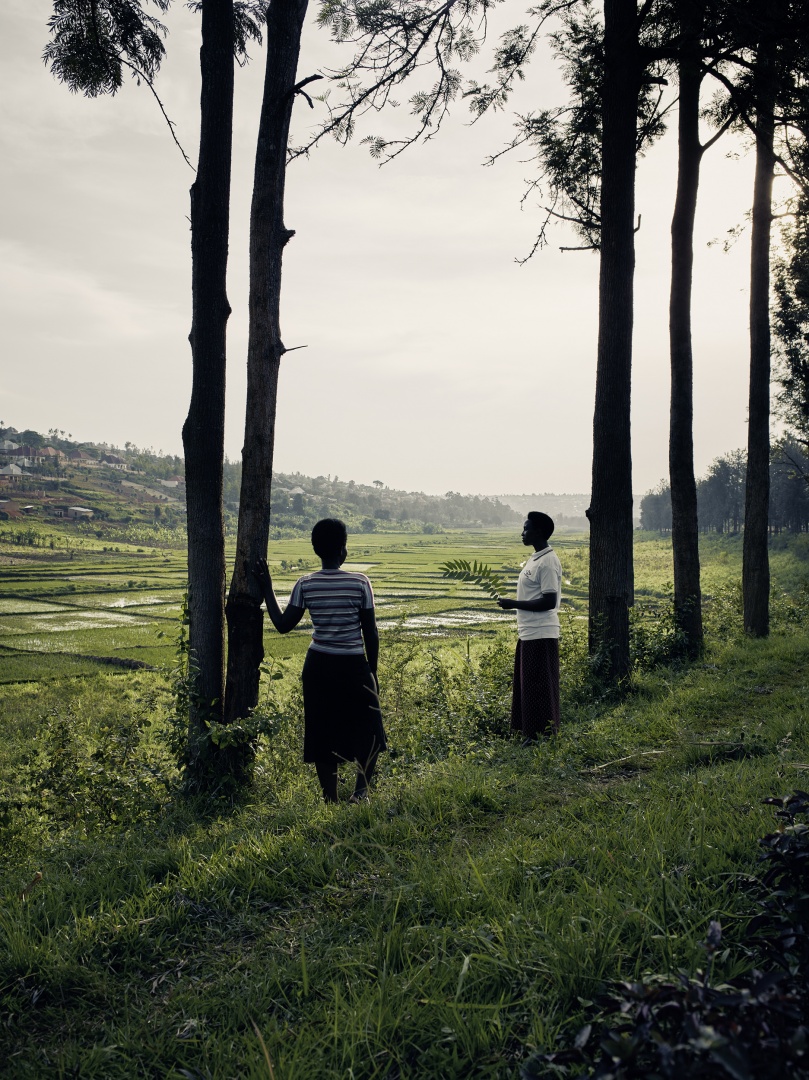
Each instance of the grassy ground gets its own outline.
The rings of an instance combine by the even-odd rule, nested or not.
[[[746,641],[738,634],[738,552],[722,540],[706,560],[706,591],[711,592],[710,649],[703,663],[637,672],[629,697],[618,703],[594,699],[582,681],[583,623],[570,613],[565,635],[563,730],[558,739],[529,751],[504,738],[512,631],[436,639],[389,628],[383,636],[382,694],[390,744],[371,805],[324,807],[309,767],[299,765],[300,709],[297,656],[277,666],[283,678],[266,682],[262,708],[275,718],[276,730],[259,754],[256,786],[243,806],[202,811],[173,798],[175,776],[163,736],[171,701],[164,676],[147,671],[8,684],[0,698],[0,849],[6,855],[0,877],[0,1060],[14,1077],[284,1078],[518,1077],[520,1061],[534,1048],[572,1037],[596,989],[607,980],[700,966],[708,922],[719,918],[725,933],[718,975],[729,976],[746,966],[740,937],[753,905],[748,883],[756,862],[756,839],[774,825],[762,798],[800,787],[809,761],[809,639],[802,591],[806,566],[788,552],[774,553],[777,594],[775,632],[767,642]],[[637,547],[638,581],[658,600],[665,592],[668,545],[650,538]],[[565,574],[586,583],[586,561],[575,548],[564,559]],[[434,574],[407,552],[408,574]]]

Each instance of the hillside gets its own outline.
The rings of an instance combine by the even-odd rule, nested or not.
[[[18,475],[2,475],[0,513],[9,518],[34,517],[64,528],[91,528],[99,535],[157,527],[164,543],[184,535],[185,493],[182,458],[125,443],[123,447],[92,443],[76,443],[54,428],[46,436],[31,430],[22,431],[0,427],[0,467],[17,465]],[[368,533],[393,529],[431,534],[446,528],[487,528],[519,525],[523,514],[497,498],[448,492],[443,497],[392,489],[378,481],[368,486],[333,476],[310,477],[300,473],[276,473],[273,478],[272,523],[274,538],[308,532],[319,517],[336,516],[343,518],[352,532]],[[234,532],[238,510],[241,463],[225,461],[224,496],[227,531]]]
[[[523,516],[531,510],[540,510],[552,516],[558,529],[574,529],[579,531],[589,529],[589,524],[584,513],[590,504],[590,495],[585,493],[567,493],[559,494],[545,492],[541,493],[504,493],[495,497]]]

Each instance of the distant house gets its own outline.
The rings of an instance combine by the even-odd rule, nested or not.
[[[5,450],[3,454],[15,460],[18,464],[25,460],[32,465],[42,465],[49,461],[53,463],[60,460],[65,456],[61,450],[57,450],[52,446],[30,446],[24,444],[12,450]]]
[[[42,449],[33,447],[27,444],[24,444],[17,447],[17,449],[9,452],[9,456],[13,457],[16,462],[21,459],[25,459],[32,464],[41,464],[48,460]]]
[[[83,520],[93,519],[94,513],[92,509],[80,507],[69,507],[67,510],[67,516],[72,519]]]
[[[30,504],[29,505],[23,506],[20,509],[22,513],[28,515],[36,513],[39,509],[35,506]]]
[[[112,454],[105,454],[100,458],[100,463],[119,470],[124,471],[128,470],[129,466],[124,460],[117,456]]]
[[[28,475],[19,465],[12,463],[0,469],[0,481],[8,483],[20,482]]]
[[[181,486],[185,486],[185,478],[180,476],[175,476],[168,479],[159,479],[158,481],[162,486],[170,488],[177,488]]]
[[[13,451],[19,449],[19,444],[7,439],[2,439],[0,442],[0,454],[9,454]]]
[[[67,456],[69,461],[73,464],[81,466],[85,465],[90,466],[94,466],[99,463],[87,452],[77,448],[68,452]]]

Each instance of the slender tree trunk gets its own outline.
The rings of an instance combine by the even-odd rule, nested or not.
[[[639,92],[638,14],[635,0],[604,0],[605,69],[603,95],[603,139],[601,201],[602,227],[599,290],[599,331],[598,335],[591,507],[591,567],[589,591],[589,645],[599,673],[611,686],[618,686],[630,673],[628,609],[633,599],[632,560],[632,474],[630,421],[634,259],[634,194],[636,151],[636,123]]]
[[[766,637],[769,632],[769,604],[770,576],[768,555],[770,374],[770,251],[774,165],[774,60],[771,43],[760,48],[756,80],[756,163],[752,215],[751,246],[749,415],[742,581],[745,631],[755,637]]]
[[[222,499],[224,440],[226,328],[230,310],[226,290],[229,220],[234,70],[233,0],[202,0],[201,85],[201,127],[197,177],[191,189],[192,298],[192,390],[189,411],[183,429],[187,496],[189,639],[195,682],[190,714],[188,776],[193,786],[206,786],[211,778],[210,764],[215,750],[207,736],[206,720],[221,720],[223,703],[225,558]]]
[[[671,227],[672,249],[672,268],[669,318],[671,383],[669,460],[672,510],[672,540],[674,564],[674,605],[676,622],[685,639],[684,653],[694,659],[703,647],[697,497],[693,450],[693,366],[691,320],[693,259],[693,237],[702,150],[699,138],[700,87],[702,76],[699,50],[703,3],[682,3],[682,49],[679,65],[679,147],[677,193]]]
[[[263,617],[260,593],[250,571],[258,558],[266,556],[269,534],[271,488],[278,375],[284,349],[280,327],[282,251],[294,232],[286,229],[283,219],[287,146],[302,28],[308,0],[271,0],[267,17],[267,62],[256,158],[250,228],[250,285],[247,402],[236,560],[227,600],[228,648],[225,715],[227,721],[246,717],[258,701],[259,667],[263,657]]]

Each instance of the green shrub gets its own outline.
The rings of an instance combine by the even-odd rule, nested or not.
[[[110,829],[126,832],[139,823],[158,817],[177,787],[178,775],[173,763],[151,734],[156,706],[154,697],[146,694],[133,708],[127,703],[113,713],[102,717],[91,731],[70,703],[50,708],[40,719],[30,755],[21,770],[18,789],[28,792],[24,800],[17,799],[16,810],[36,813],[48,827],[74,829],[86,836]]]
[[[807,1080],[809,1076],[809,999],[809,826],[802,819],[809,813],[809,794],[798,790],[788,797],[765,799],[765,803],[776,806],[783,825],[761,839],[763,871],[759,883],[758,913],[748,926],[748,940],[756,966],[750,974],[726,984],[712,985],[712,969],[723,939],[719,921],[711,921],[705,946],[707,964],[693,976],[682,973],[675,979],[653,974],[637,982],[619,982],[597,998],[598,1010],[592,1021],[580,1029],[571,1048],[536,1051],[520,1069],[523,1080],[583,1074],[596,1080],[695,1080],[709,1077],[718,1080]]]

